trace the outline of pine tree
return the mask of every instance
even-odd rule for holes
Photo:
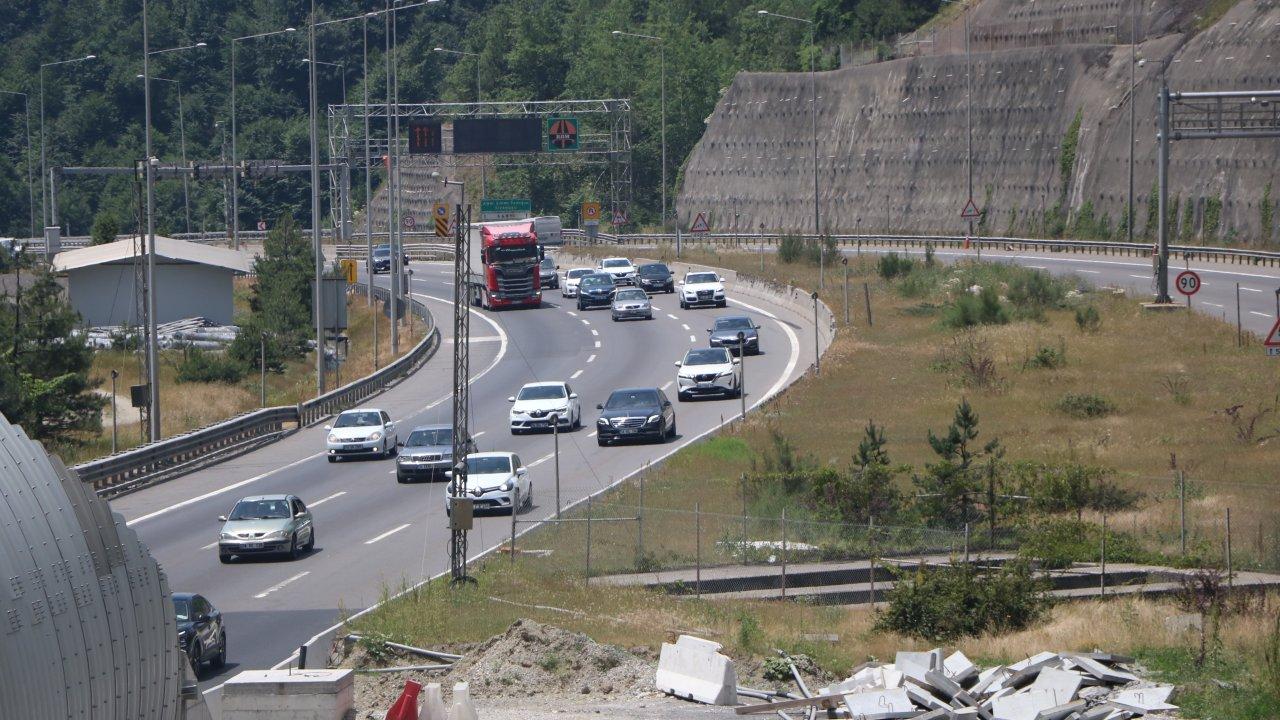
[[[307,352],[312,320],[312,281],[314,273],[314,255],[310,244],[303,236],[291,214],[285,213],[267,236],[262,254],[255,259],[254,270],[256,277],[250,301],[250,316],[241,323],[241,331],[230,348],[231,356],[249,366],[258,368],[260,352],[259,342],[266,333],[266,363],[269,369],[280,371],[286,361],[301,357]]]
[[[883,426],[876,426],[873,420],[869,419],[868,424],[864,431],[864,436],[859,445],[853,460],[856,468],[863,469],[873,464],[890,465],[890,459],[885,447],[886,443]]]
[[[956,410],[953,420],[943,435],[939,436],[929,431],[927,437],[930,446],[940,458],[939,462],[926,465],[925,473],[914,475],[913,480],[919,490],[921,511],[925,517],[952,527],[957,527],[970,521],[974,495],[980,491],[979,471],[974,467],[976,461],[986,457],[998,456],[1001,451],[999,439],[993,439],[980,447],[976,445],[979,434],[979,418],[966,399],[962,399]]]

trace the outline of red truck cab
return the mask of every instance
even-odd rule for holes
[[[478,258],[473,252],[472,265],[475,303],[487,308],[520,307],[539,307],[542,299],[539,262],[542,255],[533,221],[529,220],[485,223],[481,224]]]

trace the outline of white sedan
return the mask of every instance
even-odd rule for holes
[[[695,348],[689,350],[682,361],[677,361],[677,385],[678,399],[682,401],[701,395],[715,395],[725,397],[736,397],[740,391],[737,365],[742,361],[735,357],[725,348]]]
[[[612,275],[616,285],[634,285],[637,280],[637,270],[630,260],[626,258],[617,257],[604,259],[599,262],[597,271]]]
[[[677,289],[680,295],[680,305],[683,310],[694,306],[705,305],[713,305],[719,308],[726,308],[727,302],[722,278],[714,272],[708,271],[694,271],[686,274]]]
[[[328,462],[334,462],[345,456],[365,456],[386,457],[395,453],[398,445],[398,436],[394,424],[386,411],[373,408],[363,408],[344,411],[338,415],[332,425],[326,425],[325,430],[329,431],[326,440]]]
[[[552,416],[557,417],[557,426],[561,431],[575,429],[581,426],[581,409],[578,396],[566,382],[555,381],[529,383],[523,386],[517,395],[509,397],[508,401],[513,403],[509,416],[510,431],[514,435],[526,431],[551,429]]]
[[[573,268],[565,272],[564,280],[561,284],[562,297],[569,298],[577,297],[579,284],[582,277],[590,274],[594,271],[590,268]]]
[[[515,453],[507,452],[470,453],[466,458],[467,477],[464,487],[456,488],[452,470],[447,473],[450,480],[445,489],[445,510],[450,515],[456,494],[472,499],[474,511],[491,510],[505,510],[513,513],[518,512],[517,497],[520,508],[531,508],[533,504],[533,485],[527,469]]]

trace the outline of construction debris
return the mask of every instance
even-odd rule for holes
[[[211,350],[223,349],[231,343],[239,333],[239,326],[218,325],[203,317],[196,317],[157,324],[156,335],[161,348],[179,348],[187,346]],[[90,327],[85,331],[86,343],[91,347],[99,349],[124,348],[140,341],[142,329],[138,327],[110,326]]]
[[[774,714],[789,709],[828,710],[828,717],[842,717],[860,720],[1124,720],[1139,717],[1158,720],[1179,709],[1168,702],[1174,687],[1146,682],[1124,666],[1133,663],[1132,658],[1106,653],[1039,653],[1016,663],[981,670],[962,653],[936,649],[926,652],[898,652],[892,664],[863,664],[844,680],[821,689],[811,698],[805,685],[799,684],[803,698],[739,706],[736,714]]]
[[[675,643],[663,643],[655,681],[658,690],[681,698],[714,705],[734,705],[738,703],[736,670],[733,660],[718,652],[723,648],[719,643],[681,634]]]

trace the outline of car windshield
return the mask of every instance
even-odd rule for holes
[[[291,518],[288,502],[282,499],[265,499],[263,500],[243,500],[237,503],[229,517],[230,520],[281,519]]]
[[[605,405],[605,409],[649,408],[659,405],[657,392],[653,390],[632,390],[628,391],[615,391],[609,398]]]
[[[686,355],[683,365],[686,366],[719,364],[725,364],[730,362],[728,351],[724,349],[716,348],[718,349],[706,349],[690,350]]]
[[[590,275],[583,277],[580,284],[584,287],[603,286],[613,286],[614,283],[611,277],[594,275]]]
[[[714,283],[718,281],[717,276],[713,273],[691,273],[685,277],[686,284]]]
[[[378,426],[382,424],[381,417],[378,412],[368,411],[359,411],[357,412],[349,412],[340,414],[334,424],[334,428],[359,427]]]
[[[518,396],[518,400],[537,400],[560,399],[565,397],[565,391],[563,386],[557,385],[539,385],[537,386],[527,386],[521,389]]]
[[[175,599],[173,600],[176,618],[179,621],[187,621],[191,619],[190,605],[189,601],[182,599]]]
[[[620,290],[615,296],[615,300],[620,301],[636,301],[645,300],[649,297],[643,290],[635,289]]]
[[[488,456],[484,457],[467,457],[467,470],[468,474],[489,474],[510,473],[511,469],[510,458],[506,456]]]
[[[448,446],[452,444],[452,430],[447,428],[416,430],[411,433],[405,442],[405,446]]]
[[[726,317],[715,319],[714,330],[718,331],[729,330],[749,330],[754,329],[752,319],[745,317]]]
[[[593,272],[589,269],[572,269],[567,272],[566,277],[570,279],[578,279],[590,274]]]
[[[390,250],[389,246],[378,246],[374,248],[373,253],[376,256],[390,256]]]
[[[549,257],[545,257],[541,262],[541,268],[544,270],[555,270],[555,260]]]
[[[664,276],[670,274],[670,270],[664,264],[658,263],[648,264],[642,266],[638,269],[638,273],[642,275],[662,275]]]
[[[606,268],[625,268],[631,265],[630,261],[626,259],[607,259],[602,261],[601,267]]]
[[[489,263],[509,263],[526,262],[537,259],[538,252],[536,245],[520,245],[516,246],[496,246],[487,249]]]

